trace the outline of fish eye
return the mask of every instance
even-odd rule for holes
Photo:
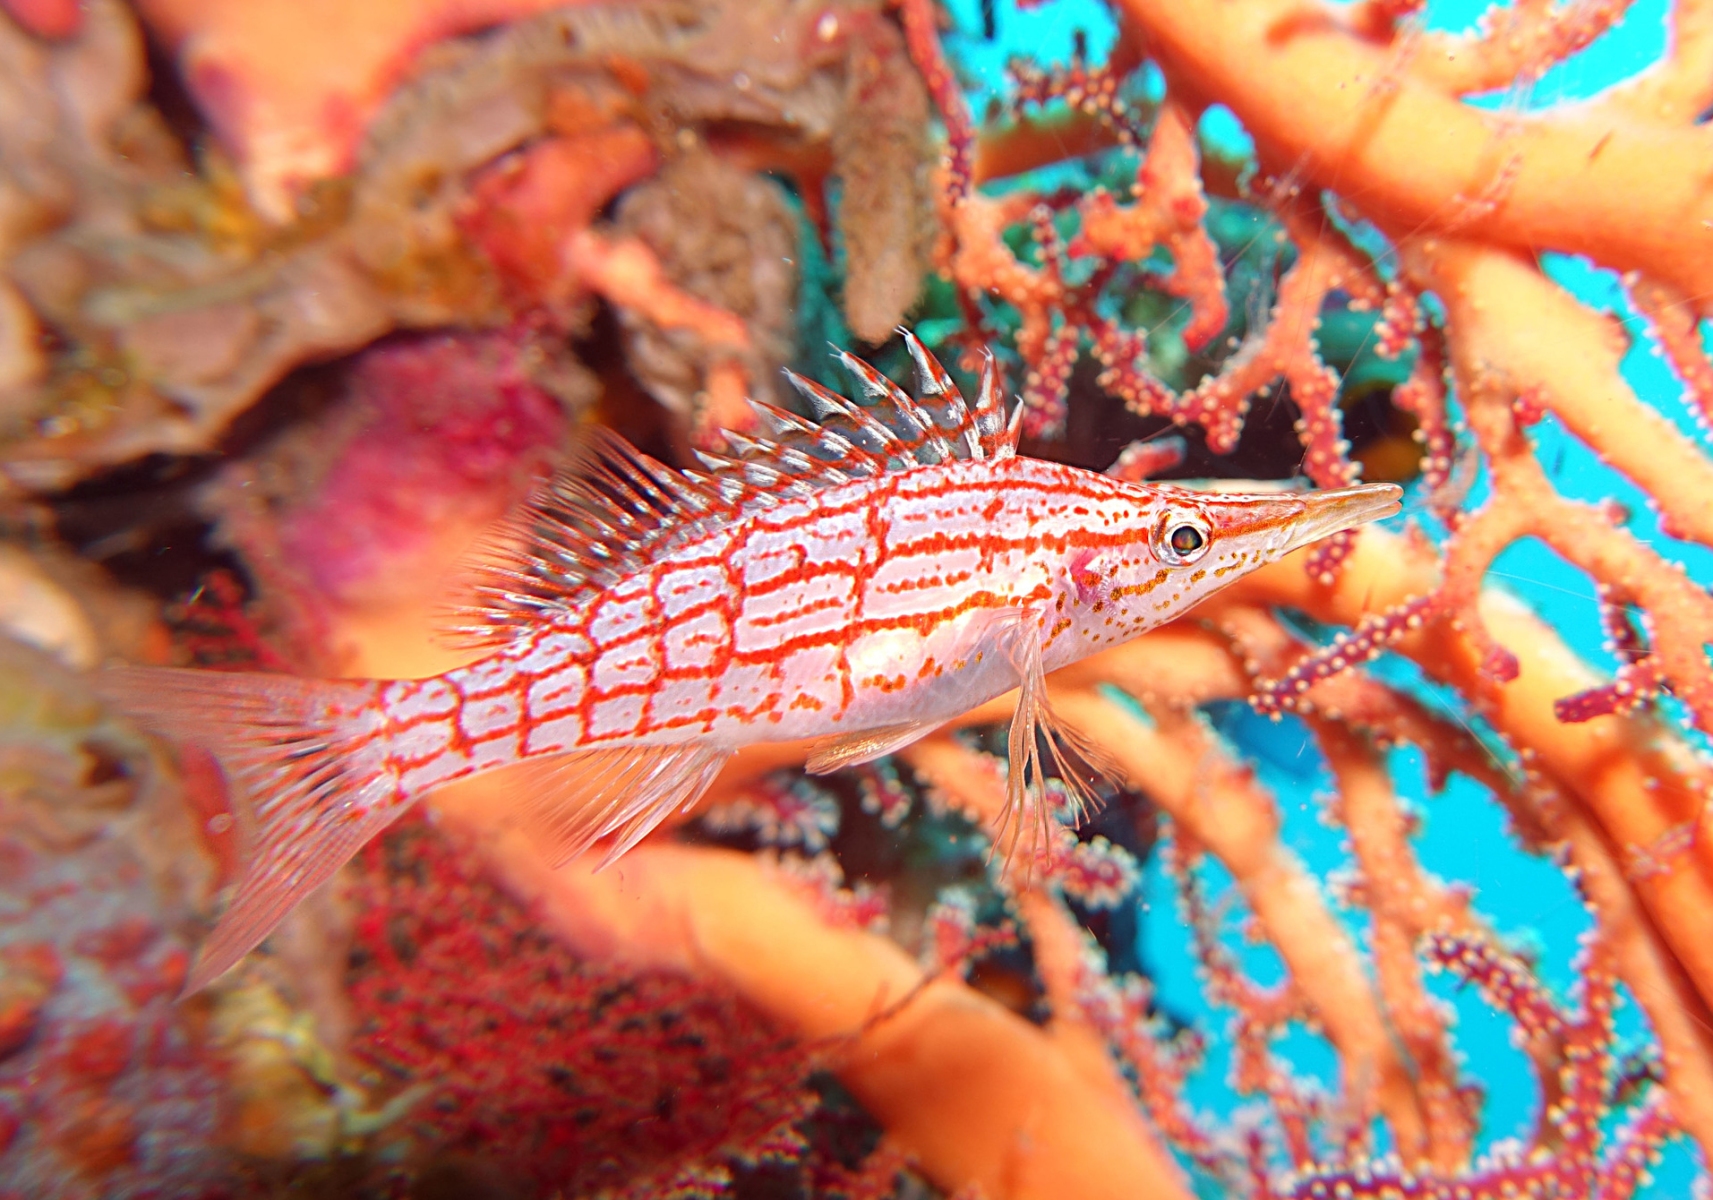
[[[1205,540],[1201,532],[1193,526],[1186,524],[1175,527],[1171,532],[1168,540],[1172,549],[1181,556],[1191,555],[1201,548]]]
[[[1192,562],[1203,554],[1210,544],[1210,531],[1202,519],[1183,513],[1173,513],[1162,522],[1156,541],[1159,557],[1169,565],[1182,565]]]

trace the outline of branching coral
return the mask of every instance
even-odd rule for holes
[[[1197,386],[1174,397],[1157,379],[1121,392],[1134,406],[1197,420],[1213,448],[1232,446],[1254,390],[1282,376],[1302,416],[1303,472],[1321,483],[1349,477],[1333,404],[1336,386],[1314,344],[1330,296],[1384,311],[1374,336],[1392,354],[1419,340],[1415,370],[1396,402],[1418,416],[1429,502],[1452,530],[1444,551],[1364,537],[1360,572],[1325,551],[1282,595],[1258,579],[1246,591],[1358,629],[1294,663],[1260,660],[1262,707],[1327,713],[1308,693],[1393,646],[1453,683],[1517,753],[1531,790],[1556,793],[1540,841],[1570,838],[1566,819],[1592,820],[1605,870],[1626,871],[1653,924],[1655,951],[1694,981],[1695,997],[1649,1006],[1663,1037],[1679,1001],[1704,1011],[1701,827],[1707,767],[1645,708],[1663,689],[1676,698],[1702,733],[1713,729],[1706,700],[1713,615],[1705,589],[1628,529],[1621,510],[1587,507],[1560,495],[1535,456],[1527,427],[1549,412],[1656,502],[1667,534],[1704,543],[1709,464],[1701,449],[1638,398],[1618,372],[1622,348],[1602,317],[1553,284],[1517,245],[1582,252],[1621,272],[1696,403],[1708,368],[1682,288],[1706,288],[1692,245],[1709,227],[1694,167],[1704,15],[1692,4],[1674,13],[1674,50],[1658,68],[1582,107],[1499,121],[1457,104],[1459,94],[1531,79],[1593,36],[1613,11],[1571,19],[1536,7],[1497,19],[1444,70],[1440,44],[1365,8],[1345,17],[1262,3],[1203,10],[1137,2],[1123,6],[1128,43],[1152,56],[1167,80],[1159,128],[1174,105],[1228,104],[1255,138],[1261,165],[1277,174],[1252,186],[1251,200],[1271,209],[1297,250],[1265,327]],[[1599,685],[1540,625],[1482,584],[1493,561],[1510,543],[1536,536],[1604,588],[1608,626],[1624,634],[1617,680]],[[1413,969],[1400,960],[1426,926],[1387,933],[1388,900],[1369,886],[1376,972],[1417,1070],[1445,1058],[1431,1011],[1407,999]],[[950,261],[960,283],[990,289],[1012,261],[998,230],[964,223]],[[1467,516],[1453,491],[1450,395],[1460,404],[1493,494]],[[1412,1116],[1390,1109],[1394,1133],[1409,1156],[1410,1125],[1424,1113],[1442,1146],[1468,1145],[1453,1088]],[[1703,1137],[1705,1049],[1682,1047],[1677,1114]],[[1327,748],[1348,814],[1373,773]],[[1369,260],[1344,235],[1365,220],[1390,237],[1395,259]],[[1643,203],[1610,171],[1640,169],[1638,155],[1663,185]],[[952,168],[977,137],[951,94]],[[1062,358],[1019,341],[1029,369],[1066,374]],[[1268,937],[1289,960],[1290,933],[1269,925]],[[1548,178],[1575,193],[1547,201]],[[1033,311],[1013,288],[1026,330]],[[1359,862],[1371,844],[1351,833]],[[1429,926],[1467,920],[1449,911]]]
[[[1669,534],[1706,542],[1707,458],[1628,389],[1601,318],[1557,287],[1513,247],[1551,245],[1623,270],[1693,397],[1705,390],[1706,361],[1693,339],[1696,256],[1669,210],[1700,220],[1685,124],[1706,102],[1692,93],[1700,17],[1686,8],[1673,57],[1660,70],[1573,114],[1492,120],[1456,105],[1459,94],[1538,73],[1599,30],[1548,14],[1496,23],[1458,74],[1414,65],[1433,56],[1411,30],[1386,25],[1394,52],[1375,49],[1374,12],[1340,18],[1262,4],[1222,8],[1219,21],[1185,6],[1128,5],[1128,33],[1167,78],[1130,210],[1099,194],[986,197],[972,188],[979,139],[936,42],[933,10],[905,0],[903,22],[948,131],[941,264],[972,303],[1015,311],[1025,399],[1039,435],[1059,427],[1071,363],[1084,343],[1103,361],[1103,384],[1139,409],[1203,426],[1211,449],[1232,449],[1255,391],[1281,378],[1300,413],[1304,473],[1324,485],[1353,477],[1338,418],[1339,381],[1315,343],[1328,304],[1374,312],[1381,351],[1416,359],[1398,402],[1418,417],[1430,502],[1452,528],[1444,553],[1375,534],[1249,584],[1245,602],[1290,606],[1359,632],[1304,657],[1261,610],[1231,606],[1210,617],[1242,669],[1207,664],[1237,697],[1260,675],[1262,704],[1306,711],[1334,776],[1359,875],[1346,899],[1370,912],[1365,954],[1341,930],[1301,866],[1281,850],[1270,802],[1230,766],[1176,705],[1221,690],[1190,671],[1181,689],[1114,654],[1085,668],[1104,682],[1150,692],[1159,738],[1096,696],[1060,705],[1182,824],[1181,867],[1212,851],[1231,874],[1290,973],[1283,994],[1259,993],[1219,960],[1217,937],[1199,935],[1220,998],[1240,1013],[1241,1083],[1272,1101],[1296,1171],[1284,1191],[1376,1195],[1397,1187],[1459,1187],[1474,1195],[1560,1186],[1625,1193],[1673,1123],[1708,1144],[1709,1056],[1694,1015],[1707,1011],[1699,828],[1707,767],[1644,705],[1665,687],[1707,733],[1707,593],[1622,525],[1622,514],[1585,508],[1558,494],[1535,458],[1526,427],[1548,411],[1658,502]],[[1414,866],[1404,820],[1372,739],[1413,741],[1445,768],[1473,774],[1507,804],[1528,844],[1567,855],[1597,918],[1580,1018],[1541,1014],[1468,897]],[[1189,299],[1185,342],[1202,343],[1227,303],[1221,278],[1211,276],[1185,116],[1215,98],[1231,106],[1256,138],[1266,178],[1251,191],[1295,247],[1266,322],[1199,383],[1173,390],[1152,372],[1141,332],[1118,325],[1098,299],[1115,272],[1164,242],[1172,254],[1164,289]],[[1544,1145],[1564,1145],[1554,1182],[1504,1158],[1474,1161],[1476,1116],[1424,969],[1460,969],[1517,1018],[1541,1072]],[[1482,582],[1499,551],[1521,537],[1539,537],[1608,590],[1608,612],[1630,607],[1642,614],[1617,683],[1599,686],[1545,627]],[[1663,1048],[1667,1104],[1650,1099],[1602,1150],[1585,1122],[1621,1102],[1600,1056],[1611,1053],[1606,993],[1618,977],[1641,999]],[[1515,778],[1474,742],[1351,669],[1391,646],[1455,685],[1517,757]],[[1344,1093],[1331,1107],[1295,1086],[1265,1051],[1268,1034],[1295,1016],[1314,1021],[1342,1053]],[[1483,508],[1464,517],[1454,478],[1455,397],[1493,489]],[[1609,171],[1636,154],[1675,176],[1641,207]],[[1402,1165],[1365,1162],[1369,1113],[1384,1113]],[[1179,1112],[1155,1121],[1187,1155],[1210,1154]],[[1364,219],[1391,237],[1396,257],[1376,258],[1352,237]],[[1481,130],[1456,144],[1421,134],[1431,122]],[[1545,181],[1575,177],[1575,201],[1550,206]],[[1036,253],[1023,259],[1001,235],[1024,221]],[[1169,764],[1186,756],[1182,800],[1174,805]],[[1248,1163],[1255,1187],[1270,1188],[1265,1156]],[[1077,253],[1099,259],[1091,275],[1066,273]],[[1567,145],[1587,136],[1572,176]],[[1293,100],[1310,79],[1311,113]],[[1064,244],[1060,213],[1079,231]]]

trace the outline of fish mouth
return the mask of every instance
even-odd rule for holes
[[[1301,511],[1292,523],[1289,539],[1277,553],[1284,554],[1343,530],[1395,515],[1401,510],[1402,489],[1395,484],[1377,483],[1307,493],[1300,497]]]

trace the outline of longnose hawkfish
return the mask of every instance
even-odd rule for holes
[[[916,398],[858,359],[838,353],[862,397],[856,403],[787,372],[818,421],[756,403],[771,440],[729,434],[730,457],[703,456],[707,471],[674,470],[607,433],[595,433],[510,523],[478,577],[461,628],[486,656],[430,679],[361,681],[126,667],[105,671],[106,691],[148,724],[209,745],[239,793],[247,864],[187,983],[194,991],[237,963],[300,900],[429,790],[464,776],[530,763],[566,777],[521,781],[560,861],[604,841],[609,860],[699,798],[734,752],[753,743],[820,738],[806,766],[822,773],[892,753],[974,707],[1015,688],[1008,813],[1041,820],[1043,767],[1038,746],[1059,736],[1044,681],[1048,672],[1162,624],[1237,578],[1315,539],[1398,511],[1399,488],[1378,484],[1311,493],[1231,494],[1129,482],[1017,454],[1018,411],[1008,414],[989,353],[973,407],[930,353],[906,333],[916,372]]]

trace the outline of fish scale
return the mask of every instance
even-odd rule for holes
[[[703,792],[730,755],[751,744],[813,738],[811,772],[859,764],[895,750],[992,698],[1018,688],[1006,821],[1038,838],[1048,817],[1041,783],[1051,770],[1086,801],[1088,784],[1061,742],[1088,763],[1100,757],[1053,718],[1045,673],[1167,621],[1226,583],[1304,543],[1396,510],[1398,489],[1382,484],[1317,493],[1226,494],[1136,483],[1016,455],[1017,411],[1008,422],[991,355],[970,405],[930,353],[905,333],[917,369],[915,398],[854,357],[837,355],[857,384],[860,403],[787,373],[818,421],[757,404],[772,439],[732,436],[729,456],[702,455],[705,472],[676,470],[601,432],[500,531],[477,573],[459,628],[481,658],[428,680],[344,681],[137,668],[105,672],[106,691],[157,728],[201,739],[218,755],[248,804],[246,871],[189,979],[202,987],[257,944],[292,905],[424,793],[455,779],[507,767],[521,772],[513,790],[558,860],[604,842],[608,862]]]

